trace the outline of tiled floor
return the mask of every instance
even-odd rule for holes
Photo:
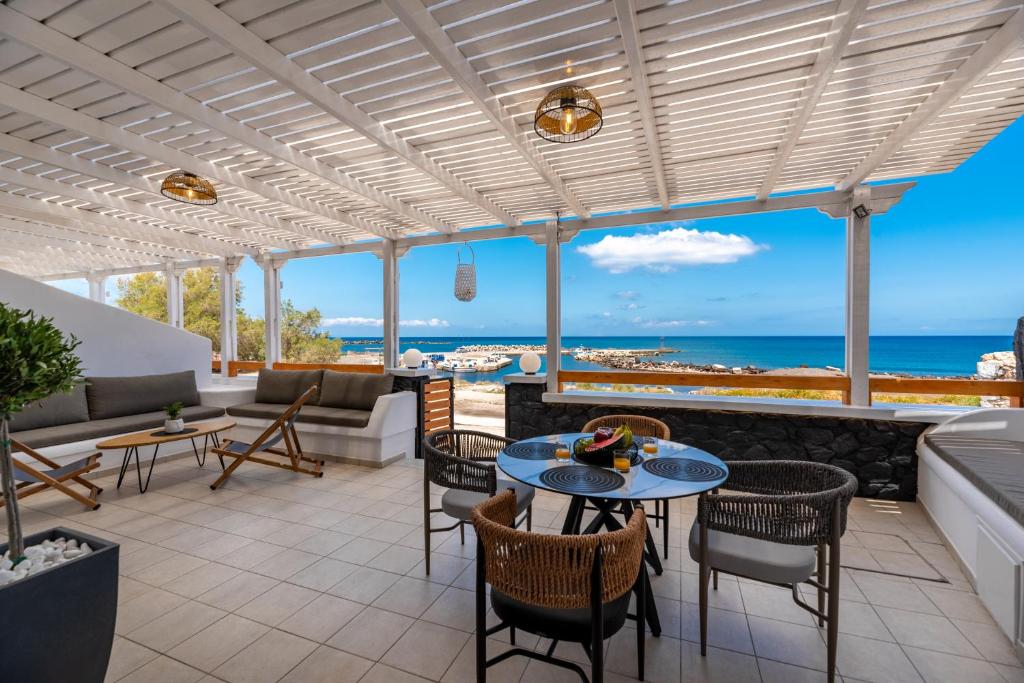
[[[119,494],[108,476],[101,510],[92,512],[48,494],[30,499],[23,506],[27,532],[62,524],[121,542],[121,574],[117,633],[108,680],[128,682],[381,682],[473,680],[474,543],[460,544],[457,531],[433,536],[433,575],[424,576],[420,466],[412,461],[377,470],[329,464],[324,479],[315,479],[256,465],[242,466],[223,490],[210,492],[214,471],[186,459],[159,464],[147,495],[127,484]],[[874,571],[844,570],[839,669],[845,681],[917,681],[1024,682],[1024,670],[916,505],[855,500],[844,545],[844,564]],[[665,573],[652,581],[665,633],[647,641],[648,682],[824,681],[825,650],[822,632],[793,602],[786,590],[724,577],[712,599],[709,656],[699,655],[696,566],[680,553],[680,544],[692,520],[694,501],[673,502],[672,546]],[[541,663],[514,658],[489,671],[489,681],[575,681],[575,676]],[[607,681],[629,681],[635,674],[634,637],[628,630],[608,642]],[[534,505],[535,530],[555,533],[569,502],[562,496],[540,493]],[[559,646],[559,655],[585,661],[579,646]],[[506,646],[498,639],[490,641],[491,655]],[[910,574],[921,578],[905,578],[880,572]]]

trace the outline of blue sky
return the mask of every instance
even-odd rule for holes
[[[563,247],[563,335],[839,335],[843,334],[844,222],[810,210],[584,232]],[[898,206],[872,220],[872,334],[1010,334],[1017,316],[1024,315],[1024,279],[1020,277],[1019,247],[1024,220],[1024,202],[1020,202],[1020,161],[1024,156],[1024,121],[1018,121],[953,173],[921,178]],[[478,271],[478,298],[470,303],[457,302],[452,293],[458,245],[415,248],[401,259],[400,313],[403,336],[531,336],[544,334],[544,249],[525,238],[473,243]],[[284,295],[301,308],[318,307],[334,335],[379,337],[381,312],[381,261],[370,254],[355,254],[292,261],[283,269]],[[246,310],[262,316],[262,273],[248,259],[241,270]]]

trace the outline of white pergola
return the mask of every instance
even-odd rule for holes
[[[911,184],[875,183],[951,171],[1024,112],[1024,11],[1019,0],[575,0],[442,0],[225,0],[7,0],[0,14],[0,267],[44,280],[87,277],[92,297],[101,299],[109,275],[158,270],[167,274],[169,320],[182,325],[182,271],[195,266],[218,266],[228,304],[242,257],[250,256],[264,269],[268,364],[280,358],[280,270],[290,259],[369,251],[383,259],[385,363],[397,361],[398,260],[410,247],[526,235],[547,248],[549,384],[556,390],[560,337],[559,249],[580,230],[813,207],[847,221],[847,363],[854,404],[868,403],[867,366],[870,216],[887,210]],[[543,141],[532,132],[533,110],[549,88],[572,81],[592,90],[604,107],[604,128],[588,141],[564,146]],[[201,208],[161,197],[160,179],[180,168],[213,181],[220,203]],[[224,358],[231,360],[236,341],[233,305],[222,306]]]

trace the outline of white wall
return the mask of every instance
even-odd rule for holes
[[[139,316],[109,305],[101,304],[42,283],[0,269],[0,301],[21,309],[28,309],[54,320],[55,325],[64,332],[73,334],[82,342],[77,351],[83,362],[85,376],[126,376],[162,373],[194,369],[200,388],[211,384],[211,341],[203,337]]]

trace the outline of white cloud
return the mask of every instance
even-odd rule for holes
[[[383,327],[383,319],[377,319],[366,317],[339,317],[337,318],[326,318],[321,321],[321,325],[326,327],[333,326],[348,326],[371,327]]]
[[[355,316],[350,317],[327,318],[322,320],[321,325],[325,327],[336,326],[373,327],[383,327],[383,319]],[[451,324],[446,320],[435,318],[424,320],[417,319],[400,321],[400,326],[409,327],[416,327],[447,328]]]
[[[617,297],[624,300],[634,300],[639,299],[641,295],[638,291],[632,290],[624,290],[616,293]]]
[[[705,326],[713,324],[714,321],[704,320],[680,320],[676,319],[668,320],[645,320],[638,317],[633,319],[633,323],[646,328],[673,328],[697,326]]]
[[[409,327],[430,327],[434,328],[441,327],[449,327],[449,321],[436,318],[432,318],[427,320],[406,320],[400,321],[400,326]]]
[[[630,236],[607,235],[598,242],[578,247],[577,251],[589,257],[595,266],[606,269],[613,273],[623,273],[639,267],[658,272],[669,272],[681,266],[731,263],[767,248],[754,242],[746,236],[678,227],[651,234],[641,233]],[[622,295],[632,292],[620,292],[619,296],[626,299],[634,298]]]

